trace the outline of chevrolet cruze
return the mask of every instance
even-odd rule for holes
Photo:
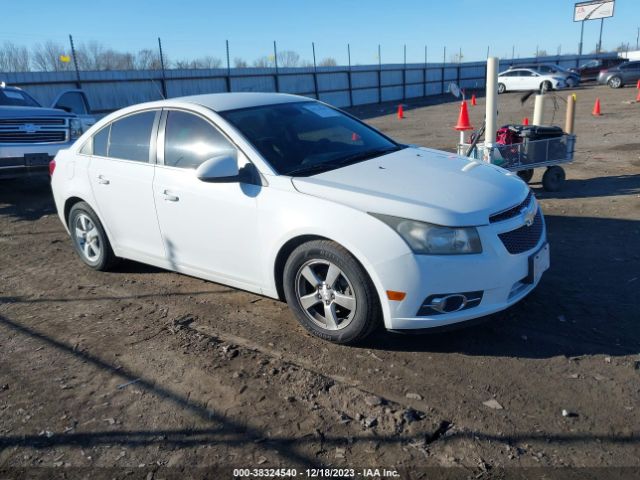
[[[234,93],[194,96],[136,105],[108,115],[83,134],[71,148],[60,152],[51,165],[52,187],[59,215],[81,260],[92,269],[106,270],[122,257],[287,301],[300,323],[314,335],[338,343],[358,343],[380,325],[392,331],[408,331],[443,326],[483,316],[509,307],[534,289],[550,262],[543,216],[529,187],[516,176],[498,167],[428,148],[403,145],[340,110],[309,98],[285,94]]]

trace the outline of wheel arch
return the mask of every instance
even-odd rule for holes
[[[281,301],[285,301],[283,281],[284,268],[287,260],[293,251],[302,244],[317,240],[321,240],[330,241],[345,249],[360,265],[369,278],[378,296],[378,302],[382,310],[383,317],[387,318],[388,314],[385,308],[382,296],[383,292],[380,290],[381,286],[377,277],[365,260],[360,258],[360,255],[348,246],[341,242],[323,235],[313,234],[298,235],[286,241],[280,248],[275,258],[274,266],[273,270],[274,280],[278,297]]]
[[[285,301],[283,282],[284,269],[286,262],[290,255],[296,248],[305,243],[316,240],[322,240],[335,241],[324,236],[311,234],[309,235],[301,235],[291,238],[282,245],[276,255],[273,270],[274,280],[278,297],[280,301]]]
[[[74,205],[78,203],[83,202],[87,203],[85,200],[77,196],[72,196],[65,200],[64,206],[63,213],[65,224],[69,229],[69,218],[70,212]]]

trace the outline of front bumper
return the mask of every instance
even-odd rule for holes
[[[485,316],[505,309],[518,302],[530,293],[540,281],[540,276],[532,280],[530,276],[530,257],[547,243],[544,222],[539,241],[529,250],[516,254],[510,254],[498,234],[522,228],[522,217],[477,228],[484,248],[481,254],[436,256],[408,254],[376,266],[376,272],[387,290],[407,292],[403,301],[391,301],[383,298],[389,313],[385,326],[391,330],[411,330],[441,327]],[[464,292],[482,292],[482,300],[467,308],[450,313],[424,314],[423,303],[428,297]]]
[[[45,144],[18,144],[4,145],[0,144],[0,178],[4,179],[21,177],[29,175],[44,175],[48,174],[48,164],[55,156],[60,149],[69,148],[74,142],[70,142]]]

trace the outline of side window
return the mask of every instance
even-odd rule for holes
[[[59,108],[72,113],[79,115],[85,115],[89,113],[87,104],[84,95],[80,92],[68,92],[61,95],[61,96],[55,104],[55,108]]]
[[[92,140],[93,146],[91,154],[106,157],[107,155],[107,149],[109,137],[110,126],[108,125],[93,136]],[[87,142],[83,148],[83,149],[88,146],[91,148],[91,142]]]
[[[168,166],[190,169],[194,169],[208,159],[224,151],[234,150],[235,148],[218,130],[205,120],[195,115],[179,111],[168,111],[165,131],[164,164]]]
[[[107,157],[143,162],[149,162],[150,141],[152,130],[156,114],[155,110],[131,115],[111,123]],[[95,138],[94,141],[94,154],[98,155],[96,151]]]

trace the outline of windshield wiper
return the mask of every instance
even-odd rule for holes
[[[306,174],[317,173],[343,167],[362,161],[397,151],[407,147],[399,144],[398,146],[376,149],[359,152],[355,154],[344,157],[337,161],[320,163],[309,166],[304,166],[287,172],[286,175],[292,176],[296,174]]]
[[[362,161],[380,156],[397,151],[406,147],[398,145],[398,146],[377,149],[361,152],[345,157],[340,160],[344,165],[344,166]]]

